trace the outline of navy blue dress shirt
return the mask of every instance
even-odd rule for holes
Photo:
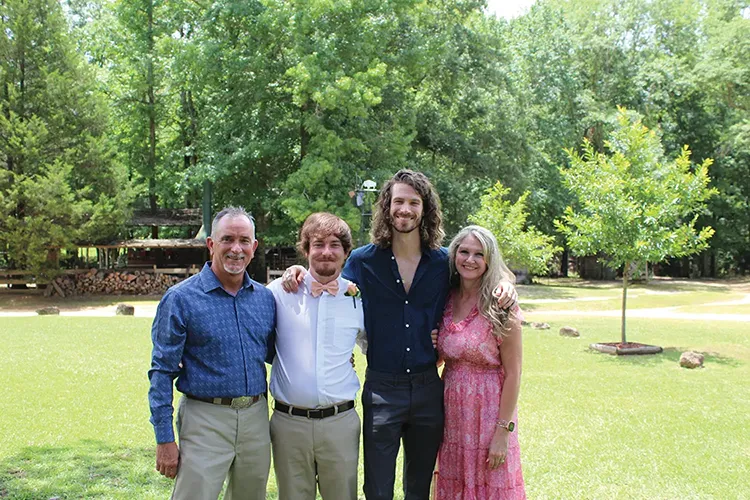
[[[158,306],[152,329],[153,352],[151,369],[147,372],[150,380],[149,401],[157,443],[174,442],[173,424],[173,380],[177,378],[176,388],[182,393],[204,398],[237,397],[261,394],[267,392],[265,360],[268,354],[269,338],[275,329],[275,303],[272,293],[245,273],[242,287],[235,296],[227,293],[207,262],[201,272],[167,290]]]
[[[383,248],[369,244],[353,251],[348,259],[342,274],[345,278],[357,283],[362,292],[362,296],[368,342],[367,356],[369,369],[385,373],[403,374],[418,373],[435,367],[437,356],[429,334],[440,322],[449,288],[449,270],[447,249],[424,250],[408,293],[404,288],[391,247]]]

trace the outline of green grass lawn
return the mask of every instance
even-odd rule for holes
[[[582,317],[545,318],[543,310],[559,309],[559,303],[546,303],[526,314],[529,321],[545,320],[553,326],[547,332],[524,328],[524,366],[519,431],[528,498],[601,499],[619,498],[670,499],[697,498],[734,499],[750,496],[750,323],[630,319],[628,325],[629,340],[662,345],[665,353],[646,357],[615,357],[588,351],[589,342],[619,340],[619,318]],[[146,372],[150,362],[150,320],[138,318],[31,317],[27,318],[0,318],[0,380],[4,381],[0,402],[0,498],[26,499],[71,498],[168,498],[172,483],[154,471],[154,440],[148,417]],[[521,288],[522,297],[529,295],[527,288],[550,298],[587,297],[592,291],[619,294],[619,289],[575,289],[537,286]],[[687,348],[706,353],[705,369],[685,370],[678,366],[679,354]],[[570,323],[583,333],[580,339],[560,338],[556,329]],[[720,289],[720,299],[710,296],[710,301],[734,300],[734,291]],[[676,298],[705,292],[698,287],[672,296]],[[275,482],[271,471],[268,498],[276,498]],[[365,360],[357,352],[357,372],[364,374]]]

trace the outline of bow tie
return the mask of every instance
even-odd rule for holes
[[[338,281],[334,280],[325,285],[320,283],[316,281],[311,281],[311,293],[313,297],[319,297],[324,291],[329,293],[330,295],[335,296],[338,291]]]

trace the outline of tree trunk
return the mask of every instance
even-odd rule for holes
[[[151,210],[155,211],[157,208],[155,172],[156,168],[156,126],[155,93],[155,87],[153,67],[154,49],[153,20],[153,1],[149,0],[147,3],[147,17],[148,15],[147,36],[148,51],[147,58],[147,89],[149,128],[148,172],[150,176],[149,183],[149,202]]]
[[[264,242],[263,237],[268,228],[268,220],[265,214],[260,210],[254,213],[258,214],[255,218],[255,226],[256,238],[259,244],[255,252],[254,257],[247,269],[248,273],[252,278],[261,283],[265,283],[267,278],[265,251],[267,250]]]
[[[561,262],[560,275],[563,277],[568,277],[569,253],[567,246],[564,246],[561,258]]]
[[[622,343],[627,343],[626,334],[626,314],[627,292],[629,274],[630,266],[631,262],[626,262],[623,271],[623,281],[622,304],[621,327],[621,339]]]

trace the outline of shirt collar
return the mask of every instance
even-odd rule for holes
[[[207,261],[204,265],[203,269],[201,271],[200,276],[202,283],[204,293],[208,293],[218,288],[223,288],[223,286],[211,268],[211,261]],[[254,289],[253,283],[246,270],[244,273],[242,288],[244,289],[248,288],[252,290]]]
[[[433,250],[426,246],[422,246],[422,256],[428,259],[431,259],[433,255]],[[392,245],[387,247],[376,247],[381,251],[385,253],[389,257],[395,257],[393,252]]]

